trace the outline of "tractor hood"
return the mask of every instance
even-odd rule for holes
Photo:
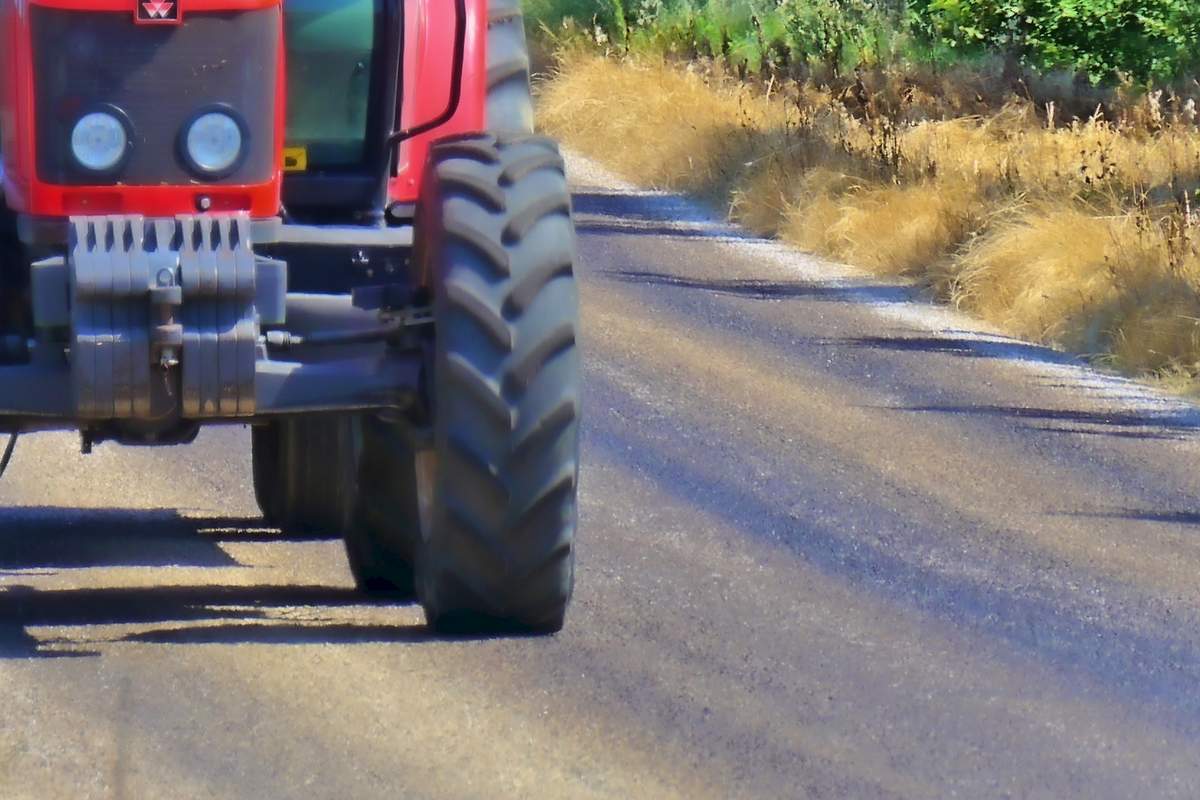
[[[281,0],[196,0],[141,2],[130,0],[2,0],[0,7],[0,51],[5,53],[0,111],[4,124],[5,193],[10,207],[32,215],[54,217],[103,214],[175,215],[209,210],[247,212],[259,218],[278,215],[283,111],[283,33]]]

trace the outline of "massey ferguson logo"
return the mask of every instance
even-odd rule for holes
[[[177,24],[182,20],[178,0],[139,0],[137,7],[136,22],[143,24]]]

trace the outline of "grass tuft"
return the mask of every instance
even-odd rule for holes
[[[1131,373],[1196,376],[1200,362],[1200,275],[1196,204],[1200,187],[1200,137],[1193,109],[1156,93],[1096,98],[1094,87],[1051,81],[1023,97],[999,91],[988,75],[934,76],[912,72],[860,72],[852,82],[833,87],[812,82],[756,83],[724,75],[717,64],[676,65],[656,58],[614,59],[568,52],[540,89],[540,121],[543,128],[630,178],[657,188],[690,192],[727,208],[733,218],[757,232],[779,236],[808,250],[882,274],[912,276],[936,295],[1017,335],[1103,360]]]

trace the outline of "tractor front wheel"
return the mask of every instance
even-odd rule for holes
[[[569,196],[562,158],[553,142],[532,136],[481,135],[446,141],[434,147],[416,219],[416,260],[434,295],[435,340],[429,354],[431,381],[428,400],[433,426],[433,447],[416,466],[421,528],[417,589],[429,623],[439,630],[469,631],[499,625],[539,632],[560,630],[573,588],[579,443],[580,379],[577,347],[578,303],[574,272],[575,244]]]
[[[488,13],[486,122],[488,129],[507,134],[528,134],[534,131],[534,115],[530,84],[531,65],[520,4],[520,0],[490,0]]]

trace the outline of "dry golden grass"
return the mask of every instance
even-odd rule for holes
[[[839,90],[804,85],[750,86],[703,68],[567,54],[539,91],[541,127],[635,181],[657,188],[687,191],[725,205],[733,217],[753,230],[782,237],[806,249],[882,274],[911,276],[927,284],[938,298],[969,310],[1017,335],[1096,357],[1132,373],[1196,374],[1200,359],[1200,258],[1190,201],[1200,187],[1200,136],[1191,109],[1158,96],[1112,100],[1086,119],[1063,120],[1062,108],[1080,109],[1095,98],[1065,95],[1036,104],[986,90],[986,74],[917,79],[910,76],[869,75]]]
[[[844,194],[819,194],[789,209],[780,231],[785,238],[807,249],[883,274],[918,275],[945,258],[949,249],[963,243],[980,225],[978,191],[969,184],[923,181],[905,186],[883,185],[856,188]]]
[[[756,156],[767,156],[786,143],[782,137],[772,132],[785,125],[787,109],[761,98],[747,87],[729,84],[714,103],[711,87],[698,78],[662,68],[630,62],[622,66],[602,58],[580,57],[556,73],[556,79],[541,86],[538,123],[589,153],[602,157],[609,167],[651,186],[693,192],[726,200],[746,169],[744,162]],[[745,119],[753,118],[757,123],[748,128]],[[702,108],[703,118],[693,116]]]
[[[1130,372],[1194,372],[1200,352],[1200,295],[1197,291],[1200,263],[1194,252],[1179,253],[1179,243],[1160,227],[1137,213],[1102,216],[1069,206],[1045,205],[1024,210],[1012,220],[997,225],[951,264],[941,276],[950,300],[1021,337],[1056,343],[1074,352],[1101,357]]]

